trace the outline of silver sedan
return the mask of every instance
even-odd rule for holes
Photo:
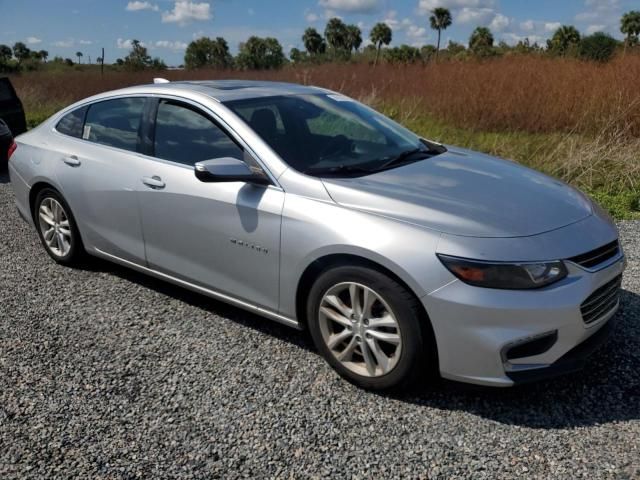
[[[616,228],[607,214],[582,193],[556,180],[511,162],[423,139],[364,105],[333,91],[291,84],[240,81],[162,82],[109,92],[75,103],[17,139],[10,156],[9,170],[18,210],[36,229],[48,254],[61,265],[79,262],[86,253],[100,257],[249,310],[295,328],[308,329],[320,353],[342,377],[365,388],[383,389],[408,385],[433,372],[452,380],[504,387],[580,369],[589,353],[607,336],[619,303],[619,291],[625,263]]]

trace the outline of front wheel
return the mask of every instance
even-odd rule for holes
[[[421,326],[420,306],[414,296],[395,280],[374,269],[357,266],[344,266],[330,269],[321,274],[311,289],[308,300],[307,315],[311,335],[317,348],[330,365],[344,378],[361,387],[374,390],[381,390],[407,386],[426,370],[426,355]]]

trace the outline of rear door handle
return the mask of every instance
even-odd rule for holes
[[[161,189],[165,187],[165,184],[159,176],[154,176],[150,177],[143,177],[142,180],[143,183],[151,188],[156,189]]]
[[[81,162],[76,155],[70,155],[65,157],[64,158],[63,160],[65,164],[66,164],[73,167],[81,166]]]

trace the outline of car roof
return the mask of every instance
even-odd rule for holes
[[[117,93],[142,93],[157,90],[162,93],[184,91],[189,91],[201,93],[221,102],[236,100],[284,95],[292,95],[320,93],[329,93],[329,91],[321,88],[296,84],[292,83],[250,80],[207,80],[203,81],[180,81],[137,86],[121,90]]]

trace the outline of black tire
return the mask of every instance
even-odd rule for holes
[[[428,335],[423,335],[421,323],[429,320],[423,318],[421,308],[415,296],[399,283],[383,273],[374,269],[362,266],[342,266],[328,269],[319,275],[311,289],[307,301],[307,315],[309,331],[316,347],[325,359],[343,378],[362,388],[375,391],[413,387],[427,376],[422,375],[430,370],[427,360],[435,357],[426,350],[431,348]],[[333,287],[344,282],[353,282],[367,287],[374,291],[386,302],[393,312],[399,327],[402,346],[400,354],[396,364],[388,373],[377,376],[361,375],[345,367],[335,356],[325,342],[320,325],[320,305],[324,296]]]
[[[53,260],[60,264],[70,266],[79,264],[85,257],[85,252],[81,237],[77,227],[77,224],[69,206],[60,193],[52,188],[43,188],[37,195],[34,204],[33,217],[38,235],[45,250]],[[69,223],[70,237],[70,249],[65,255],[57,255],[47,244],[44,237],[39,217],[40,206],[48,199],[52,199],[59,203],[63,208]]]

